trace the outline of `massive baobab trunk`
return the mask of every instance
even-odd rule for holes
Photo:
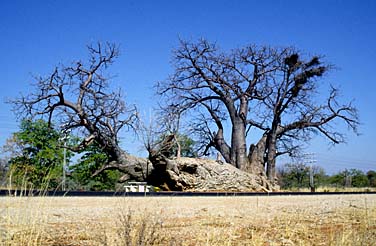
[[[150,176],[147,179],[150,184],[160,187],[165,190],[190,191],[246,191],[267,192],[275,190],[277,187],[270,183],[264,176],[252,174],[242,171],[230,164],[201,158],[188,158],[184,157],[173,159],[169,159],[159,154],[151,156],[150,160],[153,161],[154,169]]]
[[[200,158],[175,157],[171,156],[167,159],[166,154],[169,155],[174,145],[170,140],[175,139],[169,136],[165,136],[165,140],[150,144],[154,148],[149,148],[149,159],[153,166],[153,170],[147,179],[148,183],[160,187],[165,190],[174,190],[185,191],[189,190],[200,191],[254,191],[263,192],[278,189],[278,187],[268,181],[265,175],[262,175],[263,171],[256,174],[252,174],[238,168],[231,164],[224,162],[220,159],[216,161],[208,159]]]

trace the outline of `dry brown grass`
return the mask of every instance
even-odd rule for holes
[[[376,187],[341,187],[325,186],[321,186],[316,188],[316,192],[376,192]],[[281,191],[288,191],[297,192],[295,191],[304,192],[311,192],[310,188],[298,188],[297,187],[289,189]]]
[[[345,195],[335,196],[322,196],[257,197],[177,197],[123,198],[43,197],[0,197],[0,245],[148,245],[285,245],[376,245],[376,195]]]

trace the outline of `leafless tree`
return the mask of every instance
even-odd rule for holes
[[[87,47],[90,55],[87,63],[78,61],[67,67],[63,66],[56,67],[52,73],[46,77],[38,77],[30,94],[23,96],[12,101],[16,113],[21,117],[42,117],[48,120],[48,122],[57,121],[62,125],[63,131],[72,130],[79,130],[85,139],[74,150],[82,149],[86,146],[95,141],[100,145],[110,158],[110,162],[103,166],[96,174],[107,169],[118,169],[127,173],[125,178],[133,178],[137,179],[138,175],[135,172],[134,167],[145,164],[143,160],[131,156],[120,148],[118,136],[121,129],[126,128],[130,129],[135,127],[137,122],[138,116],[136,108],[125,104],[120,91],[111,91],[111,80],[105,73],[107,69],[119,55],[119,51],[116,45],[108,43],[104,44],[98,43]]]
[[[305,61],[301,58],[298,51],[291,47],[284,48],[262,47],[251,45],[225,53],[219,50],[216,44],[212,44],[205,40],[200,40],[195,43],[181,41],[180,47],[174,52],[173,61],[175,72],[170,78],[157,84],[157,91],[165,103],[166,110],[173,110],[183,112],[187,111],[191,112],[192,127],[200,135],[204,152],[213,147],[219,151],[225,160],[240,169],[259,174],[266,172],[269,180],[274,181],[276,176],[275,169],[275,161],[278,156],[284,154],[291,154],[297,150],[302,140],[306,141],[316,134],[321,134],[335,144],[344,142],[344,135],[337,131],[334,124],[341,121],[356,132],[358,123],[358,118],[356,110],[351,104],[339,105],[337,89],[332,87],[327,100],[317,102],[318,84],[320,80],[332,67],[322,63],[320,58],[315,56]],[[247,147],[247,136],[252,129],[257,129],[263,133],[258,142]],[[226,141],[226,124],[230,125],[229,135],[230,140]]]
[[[316,134],[321,134],[333,144],[337,144],[345,142],[345,136],[336,127],[336,123],[340,123],[340,120],[356,133],[359,122],[356,108],[350,103],[342,105],[338,103],[338,90],[330,85],[328,97],[316,102],[320,80],[332,67],[322,63],[319,57],[314,57],[306,61],[301,60],[295,50],[290,50],[283,59],[283,61],[278,69],[279,74],[275,74],[273,79],[268,86],[270,91],[262,102],[261,108],[266,112],[270,112],[263,120],[258,122],[265,131],[264,136],[263,150],[264,164],[267,164],[267,175],[270,180],[276,178],[275,168],[276,158],[281,155],[286,154],[293,155],[299,148],[303,141],[308,141]]]

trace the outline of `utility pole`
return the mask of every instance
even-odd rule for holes
[[[65,130],[63,132],[64,135],[62,139],[64,141],[63,154],[63,158],[62,175],[63,173],[62,182],[62,191],[66,191],[66,174],[67,158],[66,154],[67,146],[67,141],[69,138],[69,134],[68,136],[69,131]]]
[[[64,139],[64,143],[63,158],[63,175],[62,186],[62,190],[65,191],[66,189],[66,169],[65,171],[66,163],[66,135],[65,133]]]
[[[313,169],[313,163],[316,163],[316,160],[314,158],[315,154],[313,153],[306,153],[308,154],[303,154],[304,159],[306,164],[309,164],[309,175],[310,177],[309,182],[310,180],[309,184],[311,191],[311,192],[315,192],[314,176]]]
[[[311,164],[310,169],[310,186],[311,192],[315,192],[314,180],[312,166]]]

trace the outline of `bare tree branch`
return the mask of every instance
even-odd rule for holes
[[[96,43],[98,44],[88,46],[89,56],[89,61],[85,63],[77,61],[68,66],[57,67],[50,75],[44,78],[36,78],[35,88],[30,94],[23,96],[12,101],[16,114],[21,117],[38,117],[47,118],[48,122],[57,121],[63,126],[63,130],[80,130],[84,135],[84,139],[81,144],[71,149],[79,151],[94,141],[98,143],[108,155],[113,166],[115,161],[118,166],[126,166],[130,158],[119,146],[119,131],[126,127],[133,129],[137,128],[138,115],[136,107],[126,105],[122,98],[121,91],[111,91],[111,81],[105,73],[107,68],[115,61],[119,54],[119,50],[116,45],[109,43]],[[103,167],[105,169],[109,167]]]

